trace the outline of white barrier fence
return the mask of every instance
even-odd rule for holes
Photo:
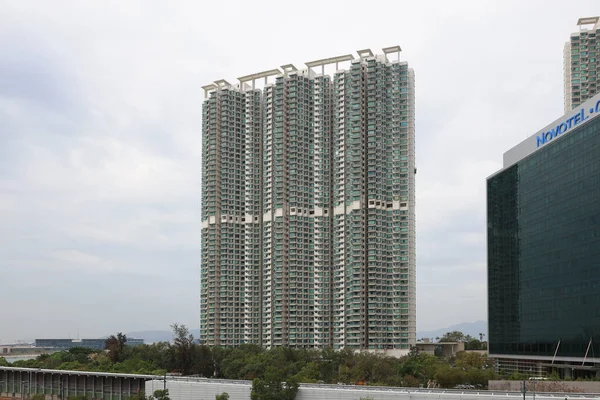
[[[510,400],[523,400],[523,393],[489,391],[404,388],[359,386],[347,385],[333,385],[301,384],[295,400],[357,400],[368,398],[374,400],[495,400],[501,399]],[[169,390],[169,397],[173,400],[215,400],[215,396],[224,392],[229,393],[229,400],[249,400],[252,386],[250,381],[223,380],[211,379],[190,379],[183,378],[175,379],[169,378],[165,381],[161,380],[146,381],[146,394],[150,394],[165,387]],[[600,400],[600,394],[548,393],[539,393],[527,392],[524,400]]]

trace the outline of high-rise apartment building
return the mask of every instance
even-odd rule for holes
[[[587,18],[580,18],[577,23],[579,27],[579,31],[571,34],[570,41],[565,44],[564,51],[564,95],[565,113],[566,113],[600,92],[600,84],[598,80],[600,77],[600,17],[589,17]]]
[[[300,70],[291,65],[239,78],[235,86],[222,79],[204,87],[206,97],[203,108],[201,338],[208,345],[235,346],[245,343],[272,346],[353,348],[406,351],[416,342],[415,241],[415,118],[414,74],[405,62],[399,61],[400,46],[384,48],[382,55],[374,55],[370,50],[306,63],[306,69]]]

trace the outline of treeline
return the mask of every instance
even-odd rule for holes
[[[123,335],[110,336],[106,344],[107,350],[102,351],[80,348],[40,356],[35,359],[13,362],[13,366],[19,367],[93,371],[161,375],[168,372],[215,378],[255,380],[275,375],[278,380],[301,383],[338,383],[417,387],[435,381],[442,387],[448,388],[463,384],[485,387],[488,380],[496,378],[492,365],[486,356],[477,353],[463,352],[450,359],[446,359],[414,351],[402,358],[387,357],[366,352],[358,353],[348,350],[335,351],[331,349],[320,350],[277,348],[266,350],[254,345],[244,345],[237,348],[212,348],[196,344],[185,326],[174,325],[174,343],[160,343],[132,347],[124,345],[127,338]]]
[[[462,342],[465,346],[465,350],[487,350],[487,343],[483,339],[485,335],[484,333],[479,333],[479,339],[478,339],[467,334],[466,335],[459,331],[452,331],[448,332],[441,337],[429,338],[432,342]]]

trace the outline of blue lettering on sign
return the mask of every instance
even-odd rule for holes
[[[539,148],[560,135],[567,132],[589,118],[589,115],[586,114],[586,110],[582,108],[578,113],[560,123],[555,127],[550,130],[543,132],[536,137],[536,147]],[[589,112],[591,114],[600,112],[600,100],[596,104],[595,109],[590,107]]]

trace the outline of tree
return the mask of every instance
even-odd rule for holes
[[[483,344],[480,340],[473,338],[467,337],[468,339],[465,343],[465,350],[481,350],[485,349]]]
[[[227,392],[223,392],[223,393],[216,395],[216,400],[229,400],[229,394]]]
[[[272,367],[267,370],[264,379],[258,378],[254,379],[253,382],[251,394],[251,400],[294,400],[298,390],[299,385],[295,380],[291,379],[285,380],[285,377],[281,374],[280,370],[276,370]]]
[[[441,387],[446,388],[450,388],[454,387],[459,384],[463,383],[464,379],[464,371],[459,368],[453,368],[448,365],[445,365],[439,368],[435,376],[435,380]]]
[[[154,398],[151,396],[145,396],[145,393],[142,391],[140,391],[126,398],[126,400],[151,400]],[[45,400],[45,396],[44,394],[44,399],[41,400]]]
[[[109,336],[105,342],[105,350],[108,350],[110,359],[114,363],[119,362],[123,360],[123,356],[125,345],[127,341],[127,336],[119,332],[116,336],[114,335]]]
[[[408,382],[415,378],[418,382],[423,383],[434,378],[437,369],[441,361],[436,357],[432,355],[424,353],[419,354],[410,354],[402,358],[402,363],[398,369],[398,373]],[[407,382],[402,384],[404,384],[408,386]]]
[[[9,364],[7,360],[3,357],[0,357],[0,366],[9,366]]]
[[[490,366],[487,356],[477,353],[460,351],[456,356],[456,366],[464,370],[469,369],[482,369],[489,368]]]
[[[167,389],[163,390],[155,390],[153,394],[153,397],[157,400],[170,400],[169,395],[169,390]]]
[[[190,369],[190,374],[200,375],[205,377],[209,377],[213,376],[214,372],[214,363],[212,353],[210,348],[206,346],[202,345],[194,345],[192,357],[191,356],[192,361]]]
[[[411,375],[408,375],[404,377],[402,381],[402,386],[407,387],[419,387],[420,383],[420,381],[415,377]]]
[[[302,368],[294,377],[298,382],[307,383],[316,383],[320,379],[321,371],[319,364],[316,362],[310,362],[305,364]]]
[[[448,332],[445,334],[440,338],[440,342],[462,342],[466,341],[466,337],[462,332],[458,331],[451,331],[453,332]]]
[[[420,354],[419,349],[415,346],[411,346],[409,350],[408,356],[410,357],[414,357]]]
[[[185,325],[180,325],[175,323],[171,325],[173,331],[174,343],[174,355],[175,367],[184,375],[188,375],[193,362],[192,358],[194,350],[194,337],[190,333],[188,329]]]

